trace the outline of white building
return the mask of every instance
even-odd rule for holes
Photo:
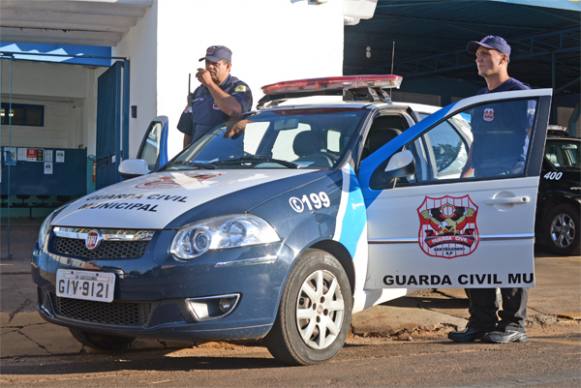
[[[85,149],[89,165],[93,156],[97,159],[96,177],[107,169],[113,175],[120,158],[135,156],[150,119],[159,115],[168,115],[170,128],[169,149],[174,153],[181,149],[182,136],[175,127],[186,102],[188,75],[204,64],[197,61],[204,55],[207,46],[217,44],[229,46],[233,52],[233,74],[248,83],[252,90],[255,104],[262,95],[260,86],[282,80],[343,74],[344,26],[373,16],[377,0],[223,0],[201,1],[177,0],[76,0],[62,1],[0,0],[0,50],[4,54],[0,63],[2,75],[2,103],[7,118],[9,104],[25,109],[30,106],[43,106],[42,122],[33,127],[4,121],[0,133],[3,146],[32,149]],[[62,180],[57,163],[49,175],[36,163],[42,179]],[[121,61],[116,77],[101,77],[115,61]],[[17,167],[35,162],[30,159],[17,161],[13,174],[21,178]],[[93,58],[92,64],[78,64],[81,57],[87,58],[92,55],[112,58]],[[67,179],[73,179],[70,175],[85,168],[78,164],[66,171]],[[92,190],[91,169],[86,175],[80,176]],[[18,186],[24,183],[13,177],[13,194],[19,192]],[[58,194],[47,189],[29,194]],[[199,84],[192,74],[192,90]],[[96,55],[88,46],[100,46]]]

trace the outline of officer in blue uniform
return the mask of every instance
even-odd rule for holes
[[[199,59],[205,61],[205,68],[198,68],[196,77],[201,84],[191,96],[177,128],[184,133],[184,148],[188,146],[205,134],[213,127],[230,119],[238,117],[243,113],[251,110],[253,100],[251,91],[247,84],[230,74],[232,53],[230,49],[224,46],[211,46],[207,48],[205,56]],[[191,122],[187,119],[190,114],[191,112]]]
[[[474,138],[469,154],[469,159],[463,173],[463,177],[490,177],[523,173],[528,145],[528,137],[532,122],[529,112],[529,103],[525,100],[519,100],[505,104],[486,104],[473,110],[471,116],[471,125]],[[501,288],[503,310],[499,312],[499,307],[496,297],[496,288],[487,289],[465,289],[469,299],[469,310],[470,316],[467,327],[463,330],[449,333],[448,337],[455,342],[472,342],[479,339],[488,342],[498,343],[523,342],[527,340],[525,330],[527,295],[527,288]],[[477,94],[529,89],[525,84],[509,76],[508,65],[510,60],[511,48],[502,37],[490,35],[478,41],[470,42],[467,47],[468,52],[475,55],[478,74],[486,80],[487,87]],[[497,314],[501,317],[499,322]]]

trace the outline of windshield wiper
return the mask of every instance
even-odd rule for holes
[[[176,161],[169,166],[167,167],[171,168],[175,166],[183,166],[191,168],[204,169],[216,169],[216,165],[212,163],[207,162],[189,161]]]
[[[298,165],[292,162],[287,161],[273,158],[272,157],[255,155],[247,155],[245,156],[231,159],[221,160],[216,163],[223,164],[238,164],[251,163],[256,164],[260,163],[269,162],[276,163],[286,167],[295,169],[298,168]]]

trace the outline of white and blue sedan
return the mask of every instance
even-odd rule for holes
[[[536,202],[551,95],[550,89],[515,91],[471,97],[442,108],[391,102],[384,89],[400,85],[399,76],[353,76],[283,82],[265,87],[259,110],[217,127],[160,168],[156,161],[124,160],[119,171],[132,178],[84,196],[53,212],[43,223],[33,255],[33,277],[38,289],[38,311],[48,321],[68,327],[81,343],[95,348],[118,351],[126,349],[137,336],[193,340],[261,340],[276,358],[291,364],[314,364],[332,358],[344,345],[353,313],[405,294],[409,288],[468,287],[529,287],[534,284],[533,231]],[[145,155],[159,156],[160,126],[153,125],[144,142]],[[304,103],[315,95],[341,94],[338,102]],[[493,137],[481,138],[482,125],[493,126]],[[529,124],[520,119],[523,107]]]

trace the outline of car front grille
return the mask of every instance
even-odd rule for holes
[[[70,227],[61,227],[57,226],[53,228],[53,234],[48,248],[50,253],[64,256],[90,260],[99,259],[129,259],[138,258],[143,256],[148,245],[154,235],[154,231],[148,230],[131,230],[125,229],[121,230],[111,229],[94,229]]]
[[[62,298],[51,293],[51,298],[53,301],[54,311],[57,316],[80,321],[110,325],[142,327],[147,323],[151,310],[151,303],[125,303],[115,302],[109,303]]]
[[[54,237],[51,252],[59,255],[87,259],[128,259],[142,257],[149,242],[147,241],[102,241],[96,249],[90,250],[86,248],[84,240],[71,238],[59,237]]]

